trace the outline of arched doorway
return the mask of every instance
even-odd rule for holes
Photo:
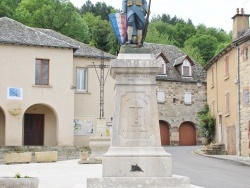
[[[25,112],[24,116],[23,135],[23,141],[24,145],[33,146],[56,146],[57,144],[57,121],[56,116],[54,112],[49,106],[42,104],[37,104],[30,106]]]
[[[0,146],[4,146],[5,144],[5,116],[3,111],[1,107],[0,108]]]
[[[162,146],[170,145],[170,133],[169,124],[167,122],[163,121],[160,120],[159,123],[160,127],[161,143]]]
[[[179,130],[179,145],[182,146],[191,146],[196,145],[196,130],[194,124],[190,122],[184,122],[180,125]]]

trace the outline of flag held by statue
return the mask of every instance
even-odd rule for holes
[[[114,32],[116,38],[119,42],[121,45],[125,43],[126,37],[126,28],[127,30],[126,21],[126,15],[121,13],[112,13],[114,14],[109,14],[109,19]]]

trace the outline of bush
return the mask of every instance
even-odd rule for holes
[[[206,104],[201,111],[198,112],[199,124],[200,129],[201,133],[202,136],[206,138],[206,143],[207,145],[211,143],[214,139],[215,130],[216,122],[215,118],[211,115],[209,108],[210,107]]]

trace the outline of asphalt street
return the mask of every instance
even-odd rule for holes
[[[172,154],[173,168],[173,174],[176,174],[190,177],[191,183],[198,186],[209,188],[250,188],[250,167],[241,163],[229,160],[224,160],[206,157],[195,154],[191,152],[201,147],[199,146],[190,146],[186,147],[178,146],[174,147],[173,146],[165,148],[167,152]]]
[[[246,188],[250,187],[250,166],[244,165],[241,163],[229,160],[222,160],[198,155],[191,152],[201,147],[202,146],[183,147],[177,146],[175,147],[171,146],[165,148],[167,152],[172,154],[173,168],[173,174],[191,177],[190,178],[192,184],[198,186],[209,188]],[[31,164],[0,165],[0,177],[7,176],[15,176],[16,173],[20,173],[23,176],[38,177],[40,180],[39,188],[86,188],[87,178],[102,178],[102,164],[78,164],[78,160],[67,160],[65,161],[60,161],[52,163],[29,163]]]

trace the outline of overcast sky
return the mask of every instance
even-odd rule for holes
[[[164,14],[162,13],[168,14],[172,17],[176,15],[178,19],[179,18],[186,20],[191,19],[194,25],[196,26],[201,23],[202,23],[209,27],[221,28],[228,32],[232,29],[232,18],[236,13],[236,8],[244,8],[246,14],[250,14],[250,0],[151,0],[151,16],[153,15]],[[113,6],[114,8],[121,9],[122,0],[90,0],[94,4],[97,2],[105,2],[109,6]],[[76,7],[80,8],[87,0],[70,0]]]

